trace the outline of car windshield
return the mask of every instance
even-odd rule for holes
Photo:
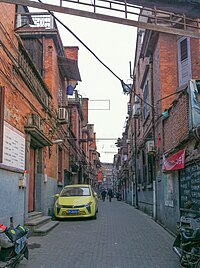
[[[64,188],[61,193],[60,195],[61,197],[66,196],[90,196],[90,191],[89,187],[66,187],[68,188]]]

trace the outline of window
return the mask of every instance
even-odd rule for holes
[[[192,77],[191,65],[190,46],[190,39],[185,37],[184,37],[178,40],[178,60],[179,78],[179,86],[181,86],[187,83]]]
[[[143,104],[143,116],[144,120],[148,117],[150,110],[150,106],[146,103],[150,103],[149,92],[149,85],[148,80],[147,80],[144,85],[143,90],[143,98],[145,102]]]
[[[142,155],[143,169],[143,182],[142,180],[143,185],[145,185],[147,181],[147,166],[146,159],[146,155],[144,150],[142,150]]]
[[[71,196],[88,196],[92,195],[90,193],[90,189],[87,187],[67,187],[63,189],[60,195],[61,197],[66,196],[70,197]]]
[[[23,39],[23,42],[26,49],[29,53],[30,56],[41,76],[43,76],[43,71],[44,73],[43,66],[43,47],[42,43],[39,39],[33,38],[26,38],[28,39]]]
[[[3,145],[3,135],[4,119],[4,107],[5,103],[4,105],[5,99],[5,92],[4,87],[0,87],[0,163],[2,163]]]

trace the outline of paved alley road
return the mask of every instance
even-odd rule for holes
[[[137,210],[131,206],[123,202],[119,202],[114,199],[110,204],[107,199],[105,203],[99,202],[99,211],[97,220],[83,220],[63,221],[46,236],[40,237],[33,237],[29,238],[30,256],[29,260],[23,260],[18,268],[111,268],[180,268],[178,258],[172,250],[173,237],[169,233],[156,223],[148,216]]]

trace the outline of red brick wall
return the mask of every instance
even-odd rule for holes
[[[200,79],[200,39],[197,39],[193,38],[195,39],[190,39],[191,51],[192,70],[192,78],[195,79]]]
[[[0,13],[1,23],[5,26],[6,30],[11,36],[12,40],[15,41],[14,38],[14,31],[13,31],[15,27],[15,21],[16,5],[12,4],[8,4],[0,3]],[[8,45],[9,47],[9,44]]]
[[[153,55],[153,89],[155,108],[155,113],[156,111],[155,117],[157,118],[161,113],[162,107],[161,109],[161,105],[160,101],[158,104],[158,100],[162,98],[161,87],[161,77],[160,71],[161,73],[160,66],[160,60],[161,62],[160,55],[160,40],[159,38],[155,48]]]
[[[188,119],[189,113],[188,109],[189,105],[189,100],[187,92],[186,94],[182,94],[178,100],[178,102],[174,102],[174,104],[170,110],[169,113],[169,117],[163,121],[164,151],[166,151],[177,146],[189,133],[189,122],[188,124],[189,118]]]
[[[82,98],[82,104],[83,116],[84,118],[83,125],[86,125],[88,122],[88,98]]]
[[[62,86],[60,79],[57,62],[57,53],[53,41],[49,39],[46,42],[45,52],[46,50],[45,60],[45,80],[53,97],[53,109],[52,118],[47,115],[41,105],[34,96],[18,74],[14,70],[11,62],[2,49],[1,50],[0,70],[5,74],[0,73],[0,84],[5,87],[5,120],[19,130],[25,133],[24,128],[28,123],[28,115],[32,113],[39,114],[43,120],[44,128],[44,134],[52,140],[57,137],[50,137],[49,132],[49,128],[54,128],[55,120],[57,116],[56,112],[58,107],[58,90],[60,85]],[[14,47],[18,48],[18,42],[14,35],[15,7],[16,5],[0,4],[0,13],[1,21],[8,33],[6,35],[0,30],[0,37],[2,42],[9,50],[12,55],[17,58],[17,52]],[[44,162],[45,160],[47,175],[53,178],[57,178],[57,149],[58,145],[52,145],[52,154],[49,159],[49,151],[47,147]],[[68,151],[64,155],[64,168],[69,167],[69,162]],[[9,41],[7,37],[11,37]]]
[[[78,61],[78,52],[79,48],[77,47],[65,47],[65,50],[66,56],[69,60],[70,59]]]
[[[58,92],[60,85],[60,79],[58,65],[57,57],[57,53],[56,48],[52,39],[45,39],[45,81],[48,86],[53,98],[54,103],[54,107],[57,111],[58,107]]]
[[[178,51],[177,40],[175,35],[164,34],[160,34],[160,66],[161,82],[162,88],[160,88],[160,89],[162,93],[162,98],[169,95],[169,94],[174,93],[176,89],[178,86]],[[162,101],[162,111],[169,108],[170,107],[173,100],[174,100],[175,96],[172,96],[167,98]]]

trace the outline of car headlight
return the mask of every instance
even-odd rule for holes
[[[58,203],[56,203],[56,208],[62,209],[60,208],[64,207]]]
[[[88,207],[92,205],[92,202],[90,202],[84,206]]]
[[[91,208],[92,202],[89,202],[89,203],[85,205],[85,206],[89,213],[91,213]]]
[[[57,214],[59,214],[61,209],[63,206],[58,203],[56,203],[55,206],[56,206]]]

